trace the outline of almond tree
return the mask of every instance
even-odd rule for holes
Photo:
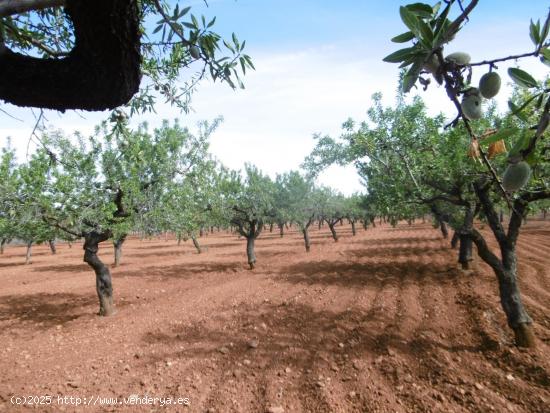
[[[550,29],[550,13],[542,23],[530,21],[529,32],[535,49],[520,55],[499,57],[472,63],[468,53],[456,53],[444,56],[445,45],[457,37],[479,0],[471,0],[466,6],[460,5],[460,14],[452,22],[448,17],[451,9],[457,2],[449,0],[443,8],[417,3],[401,7],[400,16],[409,31],[393,38],[393,42],[404,43],[412,41],[412,46],[397,51],[386,57],[384,61],[400,63],[407,70],[401,82],[403,90],[408,93],[417,83],[428,87],[432,79],[443,86],[457,110],[457,116],[449,125],[454,126],[462,124],[470,141],[471,150],[485,167],[485,173],[474,182],[474,191],[499,247],[500,254],[496,254],[490,249],[481,233],[472,227],[469,233],[477,247],[479,255],[493,270],[497,279],[502,307],[506,315],[508,324],[514,332],[517,346],[535,347],[531,318],[523,305],[518,284],[516,245],[522,223],[529,210],[530,203],[550,198],[547,177],[541,174],[547,171],[543,145],[544,134],[550,121],[550,92],[545,82],[539,82],[528,73],[517,67],[508,69],[508,74],[517,85],[526,89],[525,99],[510,100],[511,116],[517,116],[525,121],[529,112],[534,113],[536,118],[535,125],[526,125],[521,128],[500,128],[490,138],[493,143],[508,141],[511,148],[508,152],[507,163],[503,173],[491,161],[488,152],[479,144],[489,136],[476,130],[476,121],[484,116],[481,107],[484,99],[489,99],[498,94],[501,80],[497,71],[499,62],[533,57],[540,58],[543,63],[550,63],[550,53],[548,37]],[[507,203],[510,211],[507,225],[501,223],[496,204],[501,202]],[[471,71],[487,67],[487,72],[482,76],[478,87],[470,85]],[[532,175],[543,179],[530,179]]]
[[[246,238],[247,242],[246,250],[248,262],[250,269],[254,269],[256,264],[255,245],[255,241],[262,232],[266,220],[271,219],[275,217],[273,190],[274,187],[273,182],[268,176],[263,174],[258,168],[248,163],[245,167],[245,176],[243,180],[237,174],[227,174],[227,183],[224,184],[226,215],[230,223],[236,227],[239,234]]]
[[[144,125],[134,132],[124,127],[116,133],[107,134],[105,125],[97,129],[96,134],[88,138],[78,135],[70,139],[57,132],[51,133],[43,139],[49,149],[45,149],[52,160],[53,189],[50,202],[42,205],[44,219],[50,224],[78,238],[84,238],[84,259],[96,273],[96,287],[100,304],[100,315],[108,316],[114,313],[113,292],[110,270],[98,256],[99,244],[110,239],[119,239],[148,219],[149,214],[156,210],[157,203],[166,186],[177,174],[184,173],[196,159],[194,153],[203,138],[195,138],[188,131],[177,124],[172,126],[165,122],[162,127],[154,130],[152,135]]]
[[[297,171],[293,171],[279,176],[277,182],[279,183],[286,194],[287,204],[287,213],[288,220],[297,224],[303,236],[305,245],[306,252],[310,252],[310,247],[309,228],[312,224],[318,215],[317,194],[312,180],[304,177]]]
[[[5,245],[15,236],[15,218],[16,208],[15,204],[17,189],[17,166],[15,162],[15,150],[10,147],[8,142],[8,146],[2,149],[0,161],[0,254],[3,254]]]

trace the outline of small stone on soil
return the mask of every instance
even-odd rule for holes
[[[227,347],[223,346],[218,349],[219,352],[223,354],[227,354],[229,353],[229,349]]]
[[[250,340],[248,343],[248,347],[252,349],[256,349],[257,348],[259,344],[258,340]]]
[[[284,408],[280,406],[270,406],[266,411],[266,413],[284,413]]]

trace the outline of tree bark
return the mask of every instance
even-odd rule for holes
[[[113,241],[114,251],[114,266],[116,267],[120,265],[122,256],[122,246],[125,241],[126,237],[126,235],[124,235],[119,238]]]
[[[111,275],[109,269],[99,258],[97,254],[99,247],[99,243],[105,241],[110,238],[111,234],[109,231],[100,233],[95,231],[85,234],[84,239],[85,239],[83,248],[85,252],[83,260],[93,269],[96,275],[96,289],[99,300],[99,316],[109,316],[115,314],[115,309],[113,301],[113,291]]]
[[[202,252],[201,246],[200,245],[198,241],[194,235],[191,235],[192,240],[193,244],[194,245],[196,249],[198,254],[201,254]]]
[[[355,236],[356,236],[356,227],[355,223],[356,224],[355,220],[350,220],[352,228],[352,235]]]
[[[283,222],[279,222],[278,224],[280,236],[280,238],[283,238],[284,234],[284,229],[285,223]]]
[[[7,240],[5,238],[1,238],[3,239],[0,239],[0,254],[3,254],[4,252],[4,248]]]
[[[333,238],[335,242],[338,242],[338,237],[335,228],[335,226],[337,222],[332,223],[328,222],[326,223],[328,224]]]
[[[251,235],[247,237],[247,254],[248,262],[250,269],[254,269],[255,267],[256,260],[255,251],[255,239],[254,235]]]
[[[304,239],[306,252],[310,252],[310,241],[308,229],[306,226],[302,231]]]
[[[140,31],[138,2],[134,0],[67,0],[65,10],[74,27],[75,44],[68,56],[60,59],[52,58],[38,58],[13,52],[6,47],[0,54],[0,99],[18,106],[30,106],[64,111],[68,109],[77,109],[97,111],[116,108],[128,102],[138,90],[141,78]]]
[[[527,209],[528,202],[519,197],[514,203],[507,234],[504,229],[495,210],[494,205],[489,195],[487,186],[476,182],[474,188],[483,209],[485,215],[500,248],[501,259],[490,250],[481,234],[476,229],[472,230],[472,236],[480,257],[493,269],[498,281],[501,305],[506,315],[509,327],[514,331],[516,344],[521,347],[536,347],[535,337],[532,328],[532,320],[522,303],[521,295],[517,281],[517,266],[516,243],[521,225]]]
[[[461,233],[459,237],[460,238],[459,255],[459,260],[458,260],[461,265],[462,269],[466,270],[470,269],[470,263],[473,259],[472,254],[472,248],[473,244],[472,239],[470,235],[466,233]]]
[[[56,253],[56,244],[55,240],[48,240],[48,242],[52,255],[55,255]]]
[[[271,233],[273,232],[274,224],[272,223],[270,223],[269,230],[270,234]]]
[[[32,241],[28,241],[26,245],[27,245],[26,252],[25,264],[31,264],[32,262],[32,246],[33,242]]]
[[[448,231],[446,223],[443,221],[439,221],[440,229],[442,233],[442,235],[444,239],[448,239]]]
[[[457,246],[460,238],[459,232],[458,231],[454,231],[453,236],[451,240],[451,247],[452,249],[456,249]]]

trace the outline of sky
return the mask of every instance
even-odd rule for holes
[[[160,125],[162,119],[177,119],[192,130],[200,120],[211,120],[221,115],[225,120],[211,138],[211,153],[229,168],[242,169],[245,162],[253,163],[269,175],[297,169],[315,145],[314,134],[338,136],[343,122],[350,117],[359,121],[364,120],[373,92],[383,92],[385,104],[391,105],[398,86],[398,65],[382,62],[383,57],[403,46],[390,42],[392,37],[407,30],[399,18],[399,6],[409,3],[404,1],[340,0],[208,0],[208,7],[200,0],[192,0],[179,5],[191,5],[193,14],[217,18],[213,29],[227,39],[234,32],[247,43],[246,52],[252,57],[256,70],[248,73],[244,78],[246,89],[234,91],[224,84],[203,82],[192,98],[193,113],[183,114],[167,105],[159,105],[156,114],[149,114],[133,119],[134,124],[146,121],[153,127]],[[533,46],[529,38],[529,19],[545,19],[550,3],[542,0],[513,1],[509,0],[480,0],[469,21],[453,42],[446,46],[444,54],[464,50],[476,61],[532,51]],[[0,109],[21,120],[16,120],[0,112],[0,145],[5,145],[9,135],[21,162],[34,149],[29,140],[35,121],[31,110],[0,104]],[[94,126],[107,117],[108,113],[68,112],[64,114],[48,111],[46,117],[52,127],[71,133],[78,130],[88,134]],[[319,184],[329,185],[346,194],[364,191],[354,167],[329,167],[319,178]],[[442,87],[431,86],[428,92],[417,91],[425,100],[432,115],[443,111],[451,118],[455,113]],[[522,61],[519,66],[539,78],[548,74],[548,68],[533,57]],[[498,106],[504,111],[510,87],[506,85],[497,98]],[[506,70],[511,64],[503,64],[497,68],[505,83],[509,82]],[[487,70],[478,68],[474,72],[474,82]]]

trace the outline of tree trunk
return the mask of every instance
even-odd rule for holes
[[[333,238],[335,242],[338,242],[338,238],[337,234],[335,230],[335,226],[336,222],[332,223],[332,224],[328,222],[326,223],[328,224]]]
[[[247,237],[247,253],[248,263],[250,267],[250,269],[254,269],[256,261],[255,251],[254,246],[255,248],[255,239],[254,235],[251,235]]]
[[[280,237],[283,238],[284,234],[284,226],[285,224],[281,222],[279,223],[278,224],[280,235]]]
[[[352,231],[352,235],[355,236],[356,234],[356,229],[355,220],[351,220],[350,223],[351,221]]]
[[[362,225],[364,230],[366,231],[368,227],[368,224],[366,220],[362,220]]]
[[[114,251],[114,266],[116,267],[120,265],[122,254],[122,246],[126,238],[126,235],[125,235],[113,241]]]
[[[202,226],[199,231],[199,237],[203,237],[204,233],[204,230]]]
[[[310,252],[310,240],[308,231],[308,227],[305,227],[302,231],[304,239],[306,252]]]
[[[52,255],[55,255],[56,253],[56,244],[55,240],[48,240],[48,242]]]
[[[439,222],[440,226],[440,229],[442,233],[444,239],[448,239],[448,231],[447,226],[445,222],[440,220]]]
[[[523,305],[519,288],[517,281],[517,273],[516,254],[514,250],[510,250],[505,253],[507,257],[513,264],[496,273],[498,279],[501,304],[506,315],[508,324],[514,332],[516,344],[520,347],[535,347],[535,338],[532,329],[532,320],[526,311]]]
[[[180,233],[178,233],[177,236],[177,245],[180,246],[181,244],[181,242],[182,238]]]
[[[201,254],[202,252],[201,246],[200,245],[198,241],[194,235],[191,235],[192,240],[193,244],[194,245],[196,249],[198,254]]]
[[[67,242],[69,249],[72,249],[72,242],[70,241]]]
[[[0,254],[3,254],[4,252],[4,247],[6,243],[6,239],[4,238],[3,237],[0,241]]]
[[[322,225],[322,221],[320,219],[318,222],[318,230],[321,230]]]
[[[459,232],[458,231],[454,231],[453,236],[451,240],[451,247],[452,249],[456,249],[457,246],[460,238]]]
[[[373,227],[374,228],[376,228],[375,217],[371,218],[370,220]]]
[[[343,226],[344,224],[343,219],[340,219],[339,222],[340,222],[340,226]]]
[[[84,249],[84,260],[94,271],[96,275],[96,289],[99,300],[99,316],[109,316],[115,314],[115,309],[113,301],[113,291],[111,275],[109,269],[99,258],[97,254],[99,247],[99,243],[107,240],[111,236],[110,232],[99,233],[95,231],[91,231],[93,232],[85,234]]]
[[[270,223],[269,232],[271,233],[273,232],[274,224],[272,223]]]
[[[25,264],[31,264],[32,262],[32,246],[33,242],[32,241],[28,241],[27,243],[26,256],[25,260]]]
[[[460,241],[459,252],[459,260],[458,260],[462,267],[462,269],[466,270],[470,269],[470,263],[473,259],[472,254],[472,247],[473,243],[470,235],[466,233],[461,233],[459,236]]]
[[[532,320],[523,305],[517,279],[517,265],[516,244],[523,218],[525,217],[528,203],[521,198],[515,199],[507,233],[500,222],[489,194],[487,185],[474,184],[474,188],[483,208],[484,213],[500,248],[500,258],[491,252],[481,234],[474,229],[471,234],[478,250],[478,255],[493,269],[498,281],[501,305],[506,315],[509,327],[514,331],[516,345],[520,347],[536,347],[535,337],[532,328]]]

